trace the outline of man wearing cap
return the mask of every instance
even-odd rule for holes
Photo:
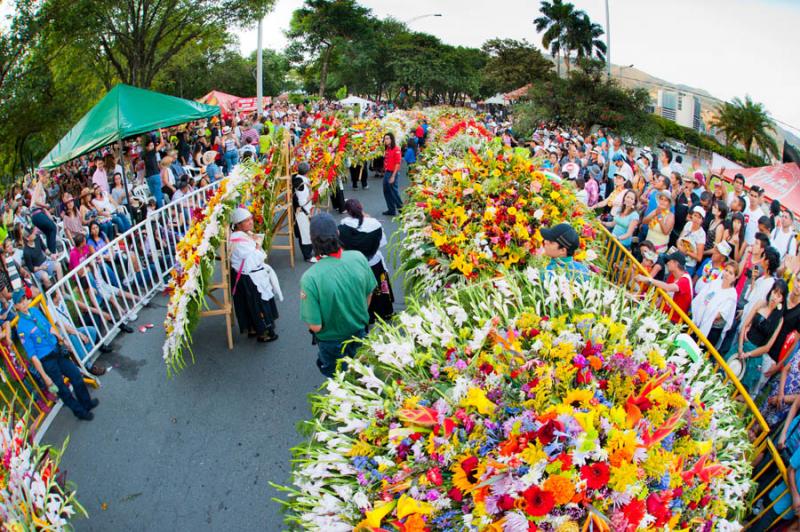
[[[541,235],[543,239],[543,246],[544,254],[551,259],[546,268],[549,272],[551,270],[562,269],[574,273],[574,275],[587,278],[589,273],[588,269],[584,263],[574,261],[573,256],[579,247],[580,241],[577,233],[568,223],[562,223],[550,228],[544,228],[540,230]]]
[[[706,261],[698,272],[698,277],[695,286],[695,290],[698,294],[705,289],[711,282],[721,278],[725,265],[729,258],[732,248],[727,241],[723,240],[714,246],[710,260]]]
[[[319,348],[317,365],[321,373],[327,377],[333,376],[339,358],[354,356],[357,348],[356,343],[342,344],[353,338],[362,338],[366,335],[369,318],[368,306],[377,283],[365,257],[361,252],[353,250],[342,251],[338,238],[337,222],[326,212],[312,217],[310,224],[311,243],[319,261],[303,274],[300,282],[301,318],[315,336]]]
[[[640,282],[646,283],[666,291],[672,298],[677,307],[683,310],[684,313],[688,313],[694,294],[691,277],[685,270],[686,257],[681,253],[677,252],[664,256],[669,274],[665,282],[660,281],[644,275],[637,275],[636,280]],[[666,302],[662,302],[662,311],[665,312],[673,323],[680,323],[680,316],[672,310]]]
[[[58,395],[67,407],[69,407],[77,418],[83,420],[92,420],[94,416],[90,411],[99,404],[99,400],[91,398],[78,367],[66,355],[65,341],[57,330],[38,308],[29,308],[29,301],[23,289],[18,289],[12,296],[14,305],[19,317],[17,332],[23,346],[33,365],[40,374],[48,388],[57,387]],[[64,381],[64,377],[68,378],[74,391],[74,396]]]
[[[615,167],[614,175],[620,175],[624,178],[625,182],[630,182],[633,178],[633,173],[632,169],[628,163],[623,153],[618,152],[613,155],[612,160],[612,167]]]

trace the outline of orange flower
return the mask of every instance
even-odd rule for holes
[[[554,475],[547,478],[543,485],[543,490],[552,492],[555,504],[558,505],[562,505],[571,502],[575,494],[575,489],[573,481],[566,476],[558,475]]]

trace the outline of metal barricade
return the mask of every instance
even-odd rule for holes
[[[756,465],[754,477],[755,482],[773,468],[777,469],[777,474],[767,482],[767,486],[759,489],[753,501],[757,501],[766,496],[770,490],[781,480],[788,486],[786,465],[770,437],[770,428],[751,396],[731,370],[722,356],[697,327],[687,314],[680,309],[666,292],[651,285],[643,285],[634,280],[637,274],[648,275],[648,273],[629,251],[602,225],[597,224],[599,248],[603,250],[606,267],[602,273],[610,281],[629,290],[657,309],[663,310],[670,317],[677,314],[680,323],[688,328],[687,332],[702,348],[706,359],[711,361],[723,373],[724,383],[730,383],[734,389],[732,399],[742,402],[747,407],[748,417],[746,426],[749,434],[757,426],[759,432],[753,442],[755,450],[754,457],[764,456],[764,461]],[[752,517],[745,527],[751,526],[762,518],[774,505],[774,500]],[[777,517],[770,527],[776,523],[791,510],[791,506]],[[788,493],[788,487],[782,494]]]
[[[176,261],[176,244],[192,225],[194,211],[203,207],[222,181],[218,181],[193,192],[148,214],[147,218],[87,257],[52,286],[45,295],[36,296],[32,304],[39,306],[68,342],[88,381],[98,383],[85,368],[102,347],[118,334],[120,325],[132,319],[134,314],[161,290]],[[11,342],[0,347],[4,364],[0,371],[0,402],[17,416],[28,415],[32,430],[37,440],[58,410],[54,405],[58,398],[48,392],[19,345]]]

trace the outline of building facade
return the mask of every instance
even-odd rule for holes
[[[685,127],[693,128],[698,131],[705,131],[705,127],[704,122],[701,116],[702,106],[699,98],[693,94],[677,91],[663,89],[659,89],[657,93],[655,113],[662,117],[673,121]]]

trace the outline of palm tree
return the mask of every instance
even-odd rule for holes
[[[569,49],[577,51],[577,58],[590,58],[594,55],[600,60],[605,62],[606,44],[600,39],[605,33],[601,25],[592,22],[587,14],[582,11],[578,11],[572,22],[568,35]]]
[[[775,124],[762,104],[753,101],[750,96],[746,96],[744,102],[738,97],[717,107],[717,115],[711,123],[725,135],[726,145],[740,142],[749,155],[754,145],[759,146],[763,152],[767,153],[777,158],[781,154],[775,140],[769,133],[775,131]]]
[[[570,49],[568,45],[568,37],[571,23],[575,13],[574,5],[570,3],[565,3],[561,0],[543,0],[539,9],[542,16],[535,18],[533,22],[537,32],[544,32],[542,39],[543,46],[548,49],[556,62],[557,72],[560,77],[560,57],[562,52],[567,59],[567,69],[569,69],[569,61]]]

